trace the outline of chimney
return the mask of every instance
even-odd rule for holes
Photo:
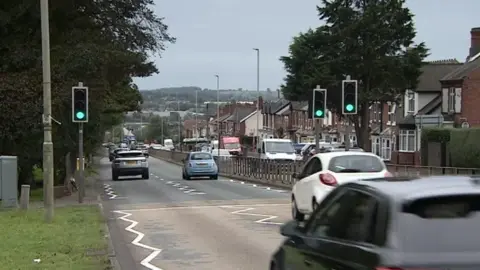
[[[480,27],[475,27],[477,28],[472,28],[470,32],[471,36],[471,45],[469,54],[469,58],[471,58],[475,56],[476,54],[480,53]]]

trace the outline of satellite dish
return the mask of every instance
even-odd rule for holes
[[[470,126],[468,122],[464,122],[461,124],[461,128],[469,128]]]

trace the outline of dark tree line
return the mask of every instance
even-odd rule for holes
[[[77,126],[71,122],[71,88],[80,81],[89,87],[89,107],[90,121],[85,126],[85,150],[87,154],[92,153],[102,140],[106,130],[122,121],[124,112],[137,110],[142,98],[136,86],[132,81],[132,77],[144,77],[158,72],[154,63],[149,60],[149,55],[162,53],[166,44],[176,41],[168,33],[168,28],[152,10],[153,0],[119,0],[114,2],[105,0],[50,0],[50,21],[52,90],[52,116],[63,124],[53,124],[53,134],[56,183],[62,182],[67,173],[64,168],[66,153],[71,153],[72,159],[76,158],[77,140]],[[0,7],[0,64],[0,155],[18,155],[19,161],[20,182],[28,182],[31,178],[32,166],[42,164],[42,152],[43,130],[41,116],[43,107],[40,16],[39,1],[19,0],[17,1],[5,1]]]
[[[284,65],[287,73],[281,90],[285,97],[292,100],[307,100],[317,84],[328,89],[328,107],[336,113],[341,112],[341,81],[348,75],[359,81],[359,115],[350,119],[354,122],[359,144],[369,150],[368,137],[368,128],[369,120],[369,106],[376,101],[397,101],[404,93],[406,89],[415,89],[423,61],[428,55],[428,50],[424,43],[414,44],[416,33],[413,21],[413,15],[405,5],[405,0],[322,0],[321,5],[317,7],[319,17],[325,24],[294,37],[292,44],[289,48],[289,55],[280,58]]]

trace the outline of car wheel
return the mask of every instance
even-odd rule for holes
[[[187,180],[190,180],[192,178],[187,174],[185,174],[185,178],[183,179]]]
[[[219,179],[218,178],[218,175],[213,175],[215,176],[211,176],[210,179],[215,180]]]
[[[142,178],[148,180],[149,178],[149,172],[147,172],[149,171],[145,172],[142,174]]]
[[[185,178],[185,174],[186,173],[182,172],[182,179],[185,180],[186,176]]]
[[[113,181],[117,181],[118,179],[118,175],[114,172],[112,170],[112,179]]]
[[[305,217],[305,215],[303,213],[299,212],[298,207],[297,207],[295,198],[292,198],[291,204],[292,218],[297,221],[302,222],[300,221],[304,221]]]

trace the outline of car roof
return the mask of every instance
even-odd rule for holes
[[[363,180],[347,183],[346,186],[356,186],[378,191],[397,201],[409,201],[429,197],[465,194],[476,194],[480,195],[480,176],[463,176],[447,175],[445,176],[411,177],[402,177],[384,178]]]
[[[121,150],[123,151],[119,151],[118,154],[131,153],[143,154],[143,152],[138,150]]]
[[[193,154],[212,154],[208,152],[197,151],[193,151],[195,152],[190,152],[191,156]]]
[[[319,158],[327,158],[329,159],[340,156],[349,156],[353,155],[370,156],[374,157],[379,158],[378,156],[372,153],[368,152],[350,151],[340,151],[338,152],[329,152],[316,154],[315,156]]]

